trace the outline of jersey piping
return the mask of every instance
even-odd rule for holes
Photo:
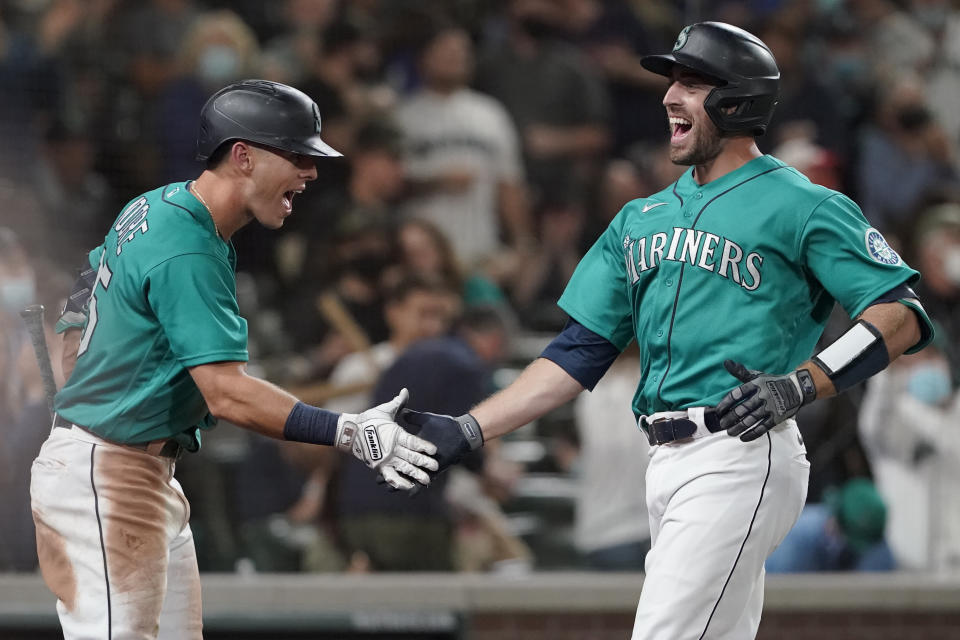
[[[112,639],[112,606],[109,576],[102,523],[99,506],[99,500],[94,477],[96,444],[91,444],[90,467],[90,479],[99,534],[101,551],[102,552],[105,588],[107,603],[107,636],[108,640]]]
[[[666,404],[661,394],[663,386],[670,372],[672,361],[672,336],[682,284],[683,277],[687,263],[683,262],[680,267],[680,274],[678,278],[677,287],[672,309],[670,323],[667,336],[667,363],[663,375],[657,388],[657,399]],[[712,198],[701,208],[691,224],[690,228],[695,229],[696,225],[706,208],[719,198],[742,185],[755,179],[775,171],[785,168],[785,166],[777,166],[749,177],[723,191]],[[674,183],[673,192],[680,200],[682,206],[683,200],[676,191],[679,180]]]
[[[728,575],[700,636],[698,640],[702,640],[706,635],[709,626],[742,555],[744,549],[751,533],[764,496],[767,483],[769,479],[772,464],[771,460],[772,456],[772,441],[769,431],[765,434],[768,443],[767,464],[767,469],[761,489],[759,498],[748,528],[733,565]]]

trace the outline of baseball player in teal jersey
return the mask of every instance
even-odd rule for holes
[[[99,247],[89,254],[92,271],[70,301],[61,329],[82,325],[75,366],[65,387],[56,395],[54,428],[33,465],[31,492],[41,569],[45,580],[58,599],[57,607],[65,638],[147,639],[159,637],[179,640],[202,637],[200,581],[190,526],[188,503],[172,473],[178,455],[199,449],[201,434],[219,419],[274,437],[347,449],[400,489],[430,481],[425,472],[436,468],[433,445],[403,431],[392,419],[406,398],[405,390],[390,402],[358,414],[338,414],[304,404],[277,387],[247,374],[247,326],[238,309],[234,271],[237,258],[229,237],[253,218],[275,230],[291,214],[293,197],[317,177],[316,158],[340,155],[321,140],[318,108],[305,94],[283,84],[246,80],[219,91],[202,108],[198,156],[208,167],[197,180],[167,185],[137,197],[125,206]]]
[[[918,277],[868,224],[855,204],[844,195],[813,184],[794,169],[758,150],[754,137],[764,132],[776,101],[780,74],[770,50],[753,35],[730,25],[707,22],[685,27],[670,54],[644,57],[645,68],[671,79],[663,101],[671,130],[671,161],[693,167],[666,190],[627,204],[581,261],[558,304],[571,316],[566,328],[512,385],[458,418],[401,410],[397,422],[437,445],[440,471],[486,440],[513,430],[593,387],[619,352],[636,339],[641,349],[642,373],[632,405],[640,428],[652,446],[646,480],[652,544],[634,626],[633,640],[742,639],[755,637],[762,609],[765,560],[794,524],[806,498],[809,465],[794,415],[804,405],[862,382],[904,352],[920,350],[932,337],[932,327],[910,286]],[[810,357],[835,301],[856,320],[851,329],[821,352]]]

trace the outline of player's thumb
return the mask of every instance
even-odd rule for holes
[[[381,406],[381,410],[389,414],[392,420],[396,416],[397,412],[405,405],[409,397],[409,393],[406,388],[402,388],[398,395],[389,402]]]
[[[752,380],[756,377],[756,374],[747,369],[743,364],[730,359],[724,360],[724,366],[728,372],[742,382],[748,382]]]

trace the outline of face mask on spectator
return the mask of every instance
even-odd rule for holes
[[[943,261],[943,265],[944,273],[949,280],[955,285],[960,286],[960,246],[955,246],[946,250]]]
[[[36,293],[35,288],[34,278],[27,276],[20,277],[7,277],[0,280],[0,309],[10,312],[18,312],[28,305],[34,302]]]
[[[907,385],[908,392],[919,401],[932,406],[938,406],[944,403],[950,396],[952,392],[952,386],[949,372],[942,366],[934,363],[918,364],[912,369]]]
[[[223,45],[211,45],[204,49],[199,59],[198,72],[202,79],[212,84],[227,82],[237,77],[240,69],[240,58],[233,48]]]

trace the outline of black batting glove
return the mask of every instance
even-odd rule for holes
[[[470,413],[457,417],[407,409],[401,409],[396,415],[395,422],[409,433],[434,444],[437,448],[436,453],[430,456],[438,463],[438,470],[427,472],[431,480],[444,471],[450,466],[459,462],[467,454],[479,448],[484,444],[482,432],[475,418]],[[422,486],[416,486],[408,492],[412,496],[419,492]]]
[[[432,457],[438,462],[438,469],[431,473],[435,476],[450,466],[457,463],[468,453],[479,448],[484,444],[482,432],[475,418],[468,413],[458,417],[404,409],[397,414],[397,423],[409,432],[434,444],[438,450]]]
[[[816,396],[816,389],[810,373],[803,369],[784,375],[773,375],[754,370],[748,370],[743,364],[730,360],[724,360],[724,367],[743,384],[729,392],[716,407],[721,426],[731,436],[739,436],[742,441],[747,442],[757,439],[775,426],[794,416],[802,406],[813,401]]]

